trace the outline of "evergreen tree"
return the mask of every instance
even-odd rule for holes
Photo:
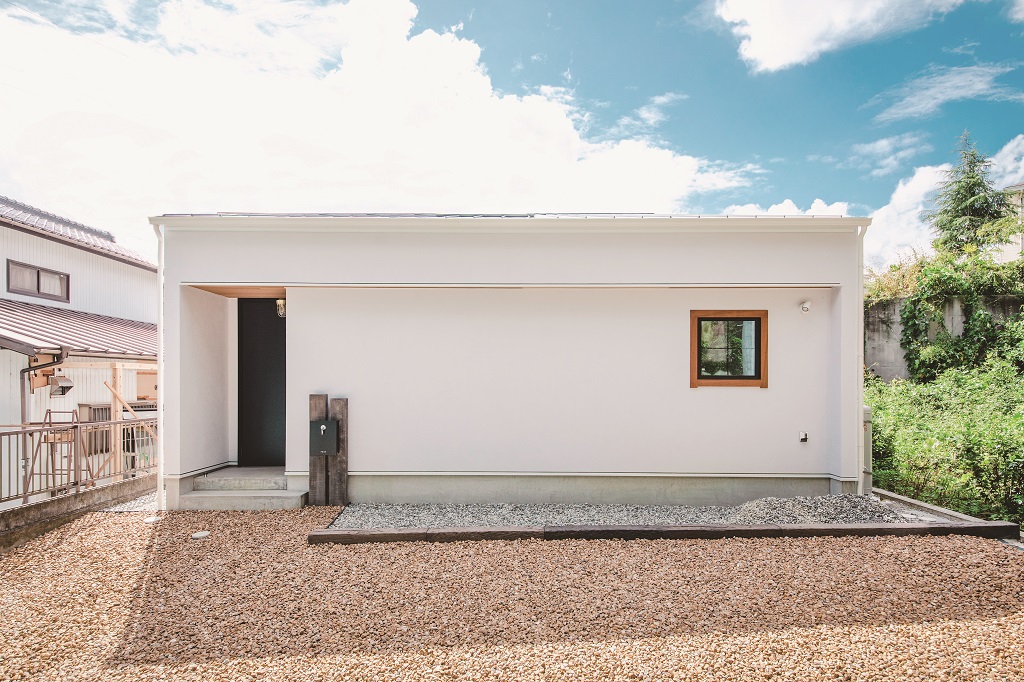
[[[936,209],[926,214],[925,218],[930,221],[937,235],[934,245],[938,251],[958,254],[992,245],[1005,240],[1011,227],[1007,219],[1011,208],[1007,193],[996,189],[989,178],[990,159],[976,149],[967,130],[961,135],[958,151],[959,163],[946,172],[946,180],[941,184],[936,199]]]

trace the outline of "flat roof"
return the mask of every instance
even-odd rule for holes
[[[687,231],[806,232],[845,232],[861,230],[871,224],[871,218],[830,215],[727,215],[631,213],[291,213],[219,212],[166,214],[149,218],[151,224],[172,229],[201,230],[278,231],[297,229],[316,231],[479,232],[562,232],[683,232]]]
[[[785,219],[840,218],[847,216],[834,214],[794,215],[759,214],[663,214],[647,212],[630,213],[618,212],[601,213],[597,212],[570,212],[490,213],[374,212],[218,212],[214,213],[177,213],[165,214],[151,218],[151,222],[161,218],[176,218],[180,217],[201,218],[273,217],[278,218],[418,218],[481,219],[600,219],[692,219],[696,218],[743,219],[755,218],[768,220]]]

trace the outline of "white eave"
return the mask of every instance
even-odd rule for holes
[[[755,216],[624,214],[504,214],[284,214],[218,213],[214,214],[173,214],[151,217],[150,223],[173,231],[312,232],[353,232],[452,233],[467,232],[490,233],[664,233],[710,232],[807,233],[862,233],[872,221],[869,217],[821,216]]]

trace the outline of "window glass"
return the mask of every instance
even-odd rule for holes
[[[66,288],[67,276],[60,273],[40,270],[39,275],[39,293],[44,295],[62,298],[66,298]]]
[[[757,378],[759,324],[759,320],[751,319],[701,319],[700,324],[700,356],[699,367],[701,377],[734,377]]]
[[[48,299],[69,302],[69,277],[66,273],[62,273],[26,264],[7,260],[8,284],[7,288],[9,292]]]
[[[9,290],[13,292],[19,292],[37,293],[37,269],[14,263],[9,263]]]

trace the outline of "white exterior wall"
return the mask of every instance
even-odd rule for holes
[[[176,287],[164,296],[164,319],[175,319],[179,334],[165,336],[163,365],[165,370],[160,380],[160,398],[165,412],[160,441],[165,453],[176,453],[164,463],[166,475],[178,475],[198,472],[230,461],[234,426],[230,424],[233,411],[228,398],[235,392],[229,385],[231,359],[237,356],[228,343],[229,327],[234,317],[230,312],[236,301],[188,287]]]
[[[288,289],[288,397],[322,393],[350,398],[350,471],[354,473],[599,473],[829,475],[827,424],[830,324],[830,289],[295,289]],[[690,309],[768,309],[769,345],[769,387],[690,387]],[[308,406],[305,400],[288,401],[288,470],[303,471],[308,466]],[[802,315],[798,305],[812,300],[812,313]],[[799,443],[799,431],[810,433],[809,443]]]
[[[213,398],[225,375],[213,370],[217,358],[231,359],[230,329],[209,323],[233,302],[189,288],[188,284],[275,284],[288,286],[287,468],[291,474],[307,471],[308,393],[350,397],[350,469],[363,472],[482,472],[663,473],[827,476],[853,482],[860,473],[862,330],[860,230],[870,219],[537,219],[395,219],[155,218],[164,227],[164,448],[170,477],[231,460],[232,415]],[[689,309],[769,309],[769,388],[689,388]],[[813,311],[802,316],[798,303],[811,299]],[[797,443],[798,431],[809,431],[809,443]],[[209,320],[200,329],[188,316]],[[196,371],[197,359],[211,371]]]
[[[126,319],[153,323],[157,322],[157,276],[155,272],[104,257],[98,254],[0,225],[0,252],[3,256],[3,285],[0,289],[0,297],[59,308],[71,309]],[[35,297],[9,293],[7,289],[6,259],[69,274],[70,303]]]
[[[20,396],[18,384],[20,370],[26,366],[27,360],[26,356],[4,349],[0,349],[0,425],[14,425],[20,423]]]

